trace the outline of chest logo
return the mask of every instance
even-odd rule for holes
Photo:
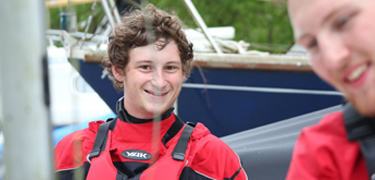
[[[124,158],[136,160],[148,160],[152,158],[151,154],[145,151],[133,149],[131,150],[126,150],[122,152],[122,155]]]

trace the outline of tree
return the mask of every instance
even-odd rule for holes
[[[251,44],[250,48],[269,51],[269,52],[278,53],[287,51],[292,44],[294,44],[293,35],[288,16],[286,2],[282,1],[275,1],[245,0],[247,1],[239,0],[192,0],[195,6],[204,20],[208,27],[227,26],[233,26],[236,30],[236,35],[234,39],[235,41],[243,40]],[[182,0],[177,1],[173,0],[149,0],[149,2],[160,8],[169,11],[174,10],[180,18],[188,27],[193,28],[197,27],[184,4]],[[83,21],[90,15],[92,3],[75,6],[78,21]],[[51,29],[59,29],[59,13],[65,9],[54,8],[50,10],[51,18]],[[99,2],[94,12],[94,18],[90,30],[91,33],[99,23],[104,14]]]

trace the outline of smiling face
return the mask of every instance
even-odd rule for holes
[[[121,70],[112,67],[115,78],[119,81],[124,83],[124,106],[130,115],[143,119],[150,119],[163,113],[170,108],[180,93],[182,84],[185,79],[185,72],[182,71],[182,66],[178,48],[175,42],[171,41],[161,50],[157,47],[158,42],[144,46],[134,48],[129,51],[129,62],[126,67],[124,73],[121,73]]]
[[[363,114],[369,116],[375,116],[375,23],[373,22],[375,17],[375,0],[288,0],[289,13],[296,41],[307,49],[309,53],[314,71],[323,79],[345,94],[346,98]]]

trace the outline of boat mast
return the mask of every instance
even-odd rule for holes
[[[44,6],[44,1],[14,0],[3,3],[0,7],[0,21],[2,25],[0,29],[0,84],[2,116],[4,137],[4,147],[5,179],[18,180],[49,180],[53,179],[53,168],[51,126],[48,109],[49,103],[47,61],[45,41]]]
[[[203,33],[209,41],[215,50],[218,54],[223,54],[222,50],[220,48],[211,35],[208,31],[208,30],[207,26],[194,5],[191,0],[184,0],[184,3],[188,9],[198,27],[203,31]]]

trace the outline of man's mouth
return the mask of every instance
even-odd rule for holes
[[[168,92],[163,93],[159,92],[153,92],[146,90],[145,91],[146,93],[151,94],[155,96],[163,96],[167,94]]]
[[[352,71],[347,77],[348,78],[346,78],[348,82],[352,82],[356,80],[364,73],[367,68],[368,68],[369,64],[365,63],[367,64],[364,64],[360,66],[359,66]]]

